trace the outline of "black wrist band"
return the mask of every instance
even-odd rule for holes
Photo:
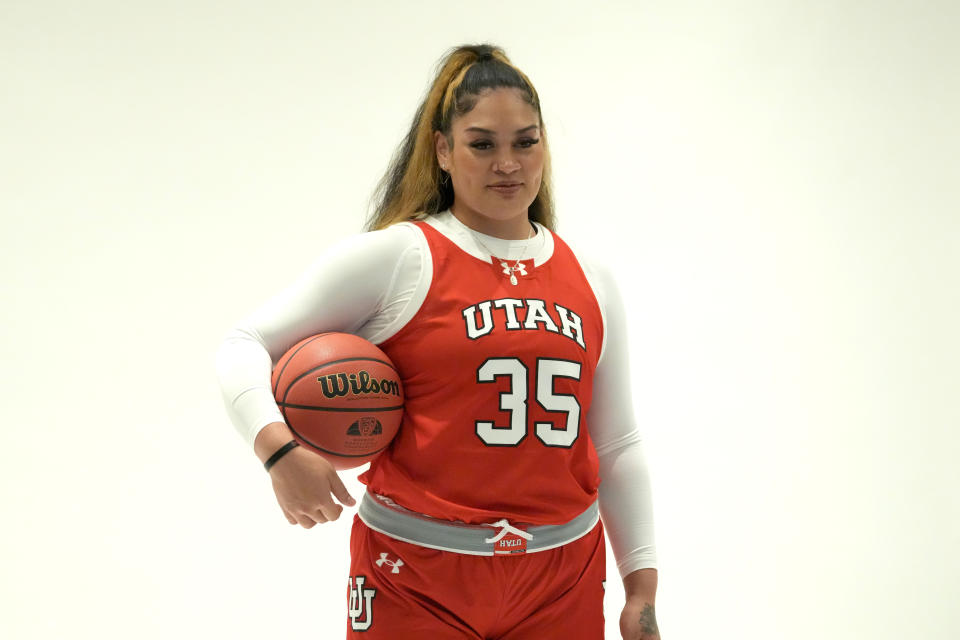
[[[292,440],[283,446],[268,458],[264,464],[265,470],[269,471],[272,466],[283,456],[291,450],[299,445],[296,440]]]

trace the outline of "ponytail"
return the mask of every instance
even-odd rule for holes
[[[553,207],[549,154],[538,94],[527,76],[512,64],[502,49],[491,45],[463,45],[450,50],[438,64],[438,70],[430,88],[415,115],[409,131],[394,155],[371,200],[372,211],[365,226],[367,230],[383,229],[393,224],[426,215],[433,215],[448,209],[453,203],[453,188],[438,165],[434,144],[434,132],[439,131],[449,138],[453,120],[471,111],[484,90],[500,88],[515,88],[534,109],[540,122],[541,138],[544,149],[544,163],[540,189],[528,212],[530,218],[553,230],[555,222]]]

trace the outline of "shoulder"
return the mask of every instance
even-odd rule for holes
[[[616,284],[613,271],[608,262],[600,252],[591,246],[559,236],[556,232],[552,232],[555,238],[568,247],[580,266],[603,312],[607,310],[612,302],[611,298],[616,295]]]
[[[429,253],[423,234],[415,225],[408,223],[399,223],[380,230],[359,232],[336,241],[320,254],[313,263],[313,269],[328,269],[335,266],[347,270],[356,274],[380,270],[393,270],[400,262],[418,262],[424,259]]]
[[[612,329],[613,334],[617,333],[616,320],[611,327],[611,319],[616,318],[621,314],[622,304],[612,269],[606,259],[595,249],[579,242],[570,242],[554,233],[554,237],[561,243],[567,246],[579,265],[592,292],[600,313],[602,323],[603,335],[598,363],[604,359]],[[620,339],[615,335],[615,341]]]
[[[347,237],[335,246],[345,249],[360,248],[369,250],[374,249],[390,254],[400,254],[411,248],[417,248],[422,245],[423,233],[416,225],[408,222],[394,224],[383,229],[358,233]]]

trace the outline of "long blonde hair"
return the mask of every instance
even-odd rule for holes
[[[538,94],[527,76],[512,64],[501,48],[487,44],[461,46],[450,50],[439,62],[436,77],[417,111],[408,134],[395,153],[385,174],[379,183],[371,199],[371,213],[365,225],[366,230],[383,229],[393,224],[418,217],[422,212],[431,215],[448,209],[453,203],[453,189],[449,180],[444,181],[435,153],[434,132],[440,130],[450,141],[452,120],[471,111],[484,90],[500,88],[514,88],[519,90],[525,101],[533,107],[538,116],[544,153],[543,172],[539,192],[528,210],[528,217],[551,229],[556,227],[550,173],[550,157]]]

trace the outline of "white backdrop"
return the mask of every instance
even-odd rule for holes
[[[213,370],[213,353],[227,328],[299,273],[320,250],[360,229],[368,198],[413,115],[436,61],[451,45],[487,41],[500,44],[539,87],[553,151],[561,234],[604,252],[617,267],[631,316],[633,387],[653,476],[660,564],[658,616],[664,639],[955,638],[960,634],[960,508],[958,504],[960,312],[958,4],[932,1],[770,0],[585,3],[529,2],[335,2],[1,0],[0,5],[0,188],[3,321],[2,538],[0,636],[13,639],[340,638],[344,632],[349,518],[308,531],[289,526],[276,506],[266,473],[225,418]],[[613,578],[607,592],[608,637],[614,638],[623,593]]]

